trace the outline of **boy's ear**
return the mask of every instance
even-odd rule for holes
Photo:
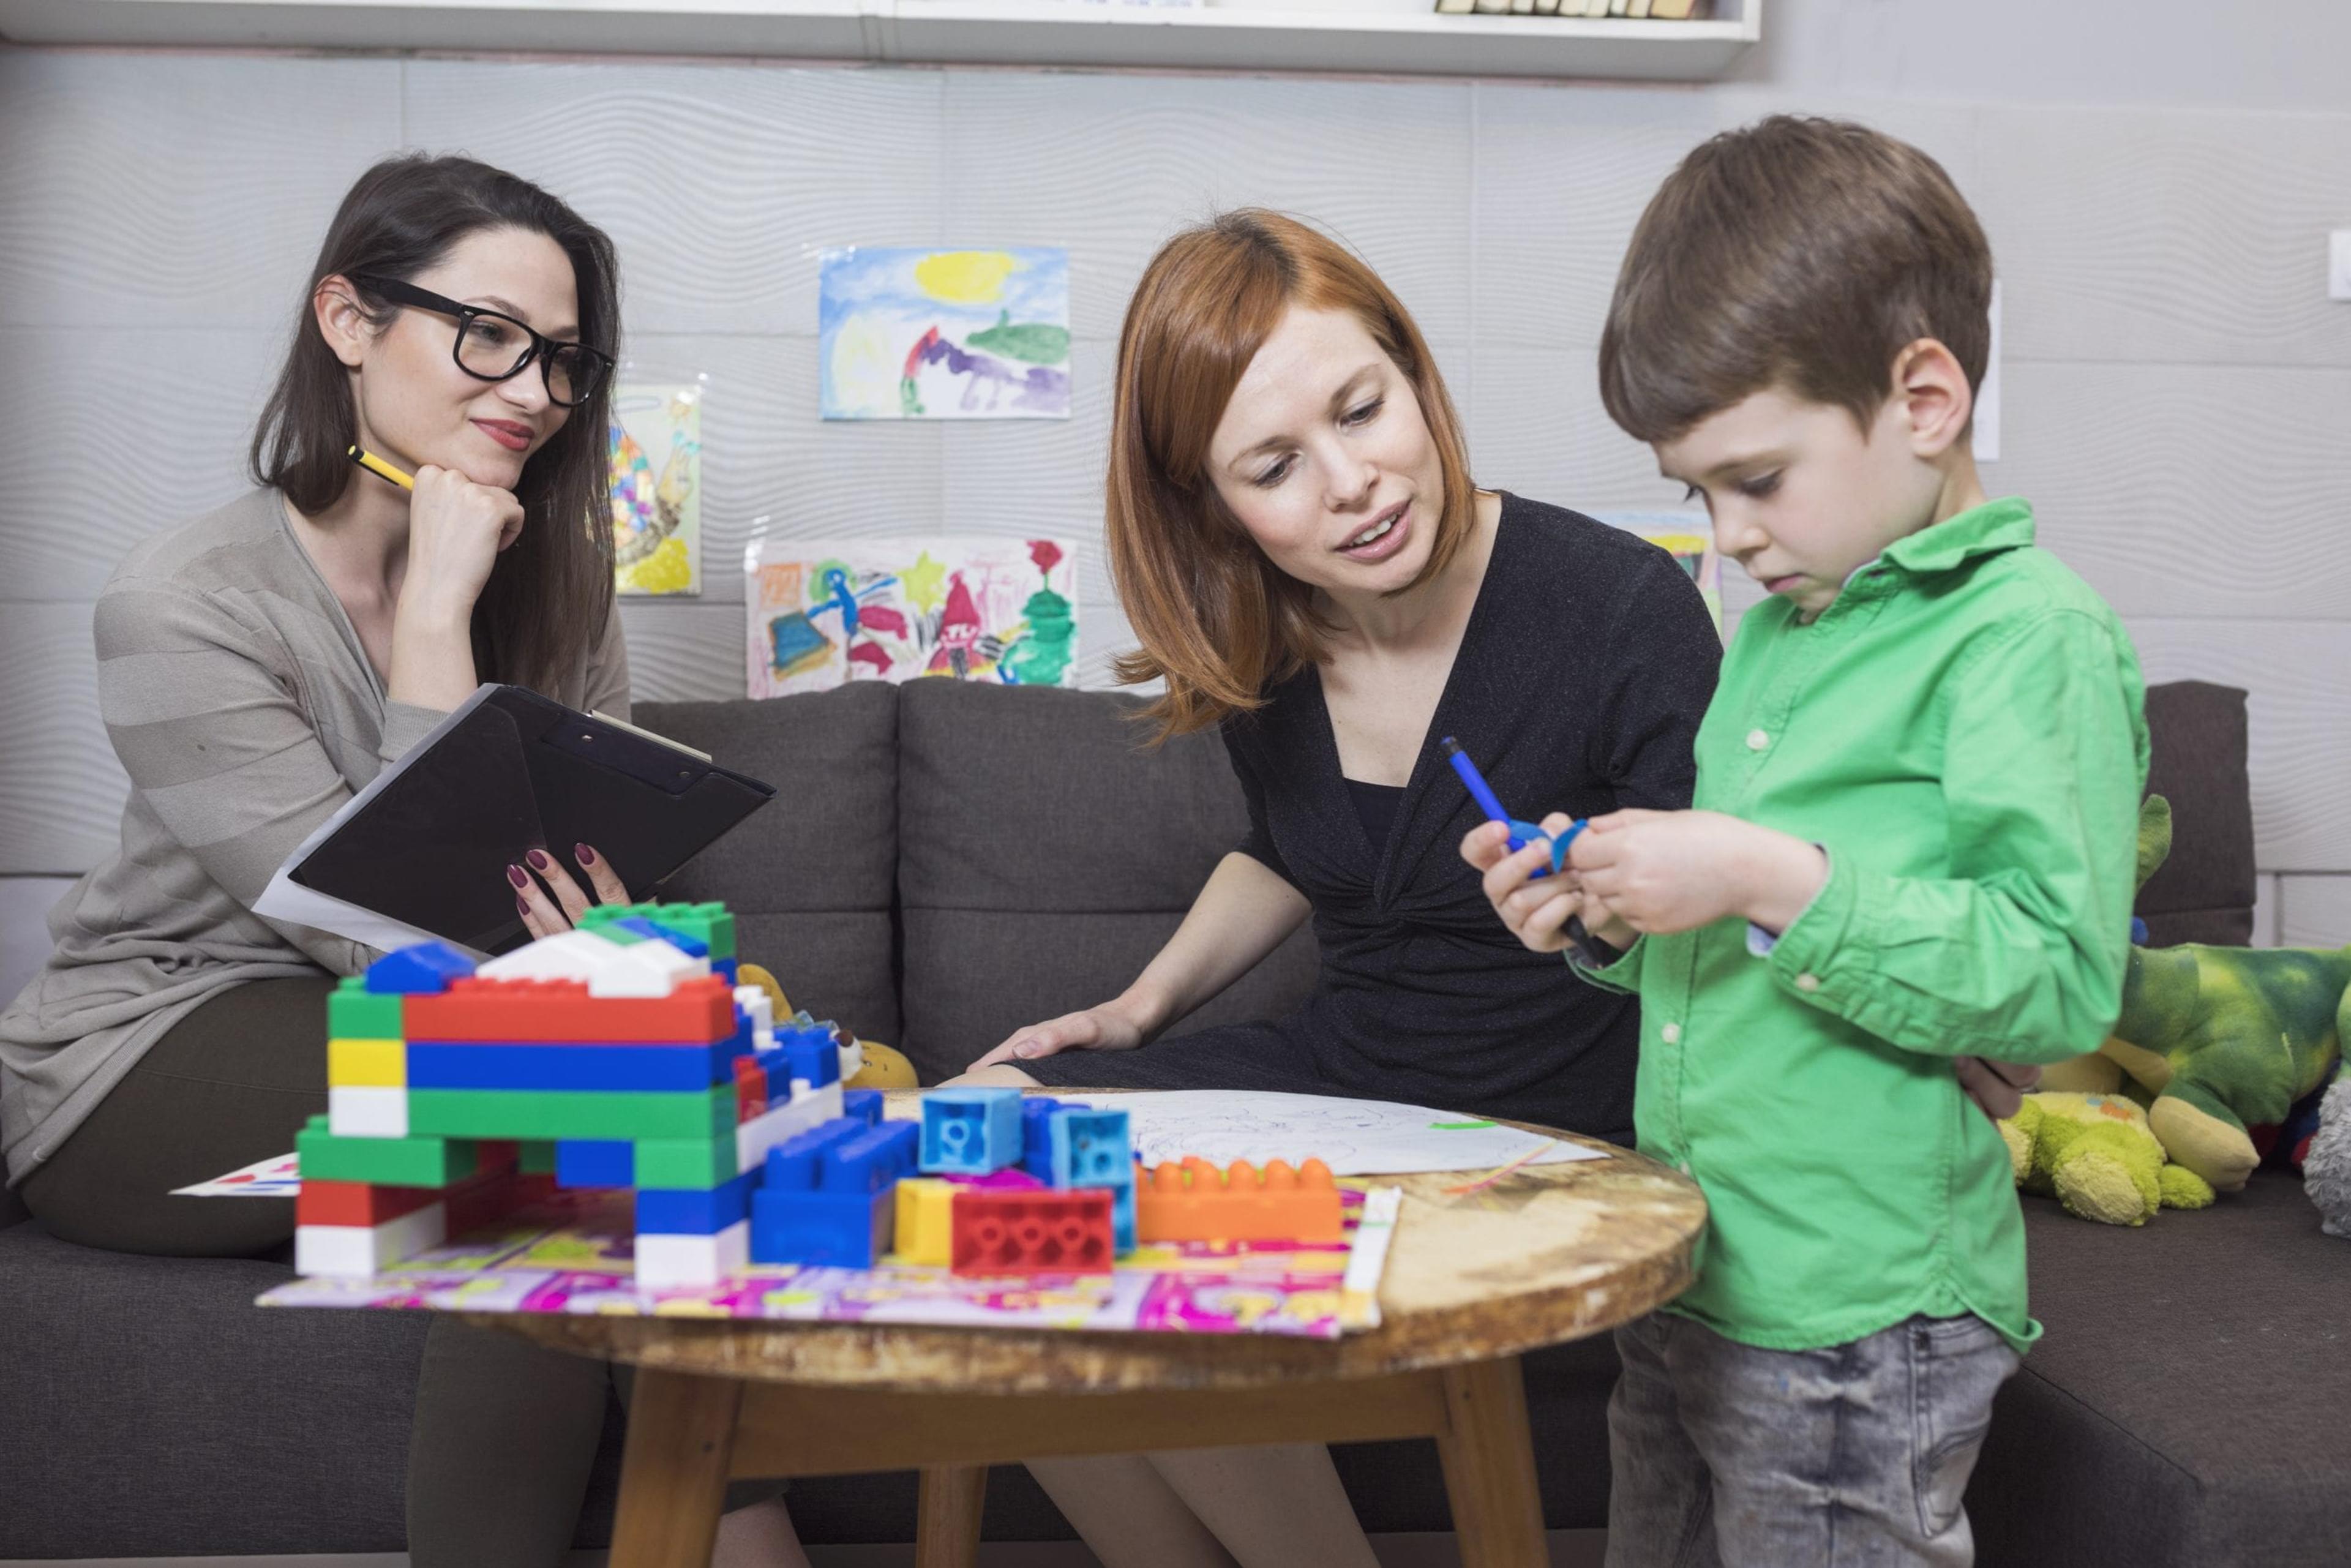
[[[1910,425],[1913,452],[1921,459],[1937,459],[1969,434],[1973,412],[1973,393],[1964,371],[1949,348],[1938,340],[1928,338],[1913,341],[1897,353],[1893,369],[1895,397],[1903,404]]]

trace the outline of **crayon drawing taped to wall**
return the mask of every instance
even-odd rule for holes
[[[1056,247],[943,251],[914,248],[860,246],[820,253],[819,348],[821,415],[828,420],[1068,418],[1070,409],[1069,274],[1066,250]]]
[[[821,542],[775,540],[756,534],[746,553],[747,689],[754,698],[829,689],[856,679],[903,681],[932,675],[1008,685],[1075,685],[1078,644],[1074,545],[1064,540],[946,538]]]

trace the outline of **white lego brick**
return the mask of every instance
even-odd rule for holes
[[[768,1151],[795,1134],[843,1114],[841,1085],[834,1083],[803,1092],[801,1084],[794,1085],[794,1097],[788,1103],[775,1107],[737,1127],[738,1173],[747,1172],[763,1163]]]
[[[733,992],[735,1002],[749,1019],[755,1034],[767,1034],[771,1041],[774,1020],[772,999],[763,987],[737,984]]]
[[[862,1044],[852,1034],[844,1039],[840,1047],[840,1078],[844,1084],[855,1077],[864,1065]]]
[[[372,1228],[308,1225],[297,1227],[295,1265],[298,1275],[365,1279],[444,1243],[446,1239],[445,1206],[437,1202]]]
[[[714,1235],[685,1235],[664,1233],[640,1233],[635,1239],[634,1263],[636,1284],[643,1289],[716,1285],[728,1275],[747,1268],[749,1221],[744,1219]]]
[[[330,1131],[337,1136],[396,1138],[407,1136],[409,1129],[407,1092],[406,1088],[370,1086],[331,1086],[329,1090]]]
[[[665,940],[653,939],[620,944],[590,931],[570,930],[547,936],[481,965],[475,974],[493,980],[523,979],[579,981],[584,983],[593,998],[664,997],[672,993],[679,980],[711,973],[706,958],[694,958]]]

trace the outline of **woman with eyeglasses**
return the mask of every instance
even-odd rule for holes
[[[285,1201],[173,1199],[171,1190],[285,1151],[307,1115],[326,1110],[326,993],[377,955],[354,942],[253,913],[272,872],[309,833],[486,680],[521,684],[570,706],[626,716],[630,685],[609,553],[606,443],[618,311],[616,256],[609,237],[538,186],[468,159],[389,159],[360,176],[329,226],[249,455],[256,490],[132,550],[94,611],[100,713],[131,782],[120,851],[78,883],[49,916],[55,948],[46,967],[0,1019],[0,1149],[28,1207],[55,1236],[95,1248],[172,1256],[248,1257],[284,1249],[295,1226]],[[435,1319],[427,1342],[412,1441],[409,1544],[416,1568],[556,1564],[570,1545],[611,1386],[609,1368]],[[506,869],[519,915],[535,936],[566,928],[592,901],[625,901],[621,881],[590,845]],[[806,1563],[772,1493],[724,1523],[716,1563]],[[354,447],[413,476],[413,492],[353,463]]]

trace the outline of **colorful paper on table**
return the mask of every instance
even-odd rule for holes
[[[610,428],[611,507],[617,591],[624,595],[688,595],[700,593],[701,457],[701,385],[622,384],[613,389]]]
[[[1068,253],[1060,247],[954,250],[863,246],[824,250],[820,255],[819,345],[821,414],[826,420],[1067,418],[1071,408]]]
[[[1222,1166],[1241,1158],[1259,1165],[1279,1157],[1299,1165],[1309,1157],[1321,1158],[1341,1177],[1434,1171],[1482,1171],[1508,1164],[1551,1142],[1536,1134],[1429,1108],[1382,1102],[1262,1092],[1176,1091],[1134,1092],[1112,1096],[1057,1095],[1127,1111],[1138,1159],[1148,1166],[1196,1155]],[[1580,1145],[1556,1144],[1528,1163],[1540,1165],[1607,1157]]]
[[[888,1263],[872,1270],[758,1264],[715,1287],[639,1291],[632,1278],[632,1200],[624,1191],[560,1192],[546,1206],[416,1258],[371,1280],[299,1279],[261,1296],[260,1305],[713,1318],[1208,1334],[1262,1334],[1331,1339],[1378,1326],[1376,1288],[1394,1212],[1393,1187],[1371,1194],[1376,1222],[1364,1227],[1365,1195],[1344,1191],[1348,1239],[1338,1244],[1180,1244],[1142,1248],[1107,1275],[998,1279],[959,1278],[942,1269]]]
[[[747,691],[754,698],[825,690],[862,678],[899,682],[928,675],[1011,685],[1074,686],[1079,643],[1073,544],[1064,540],[964,538],[826,541],[773,540],[757,532],[746,550]]]
[[[290,1153],[261,1160],[208,1181],[172,1190],[172,1196],[211,1197],[292,1197],[298,1194],[300,1184],[297,1155]]]
[[[1628,511],[1592,513],[1597,520],[1638,535],[1667,550],[1699,589],[1719,634],[1722,629],[1723,609],[1720,583],[1720,560],[1714,543],[1711,522],[1705,512]]]

